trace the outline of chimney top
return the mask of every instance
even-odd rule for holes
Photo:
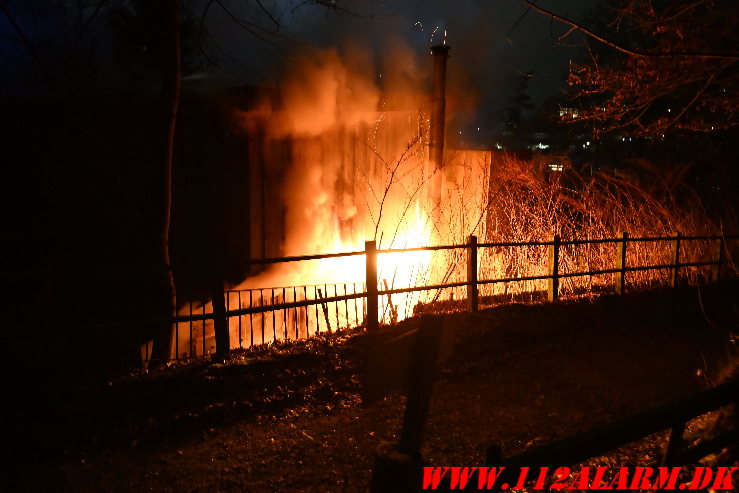
[[[445,45],[437,45],[431,46],[431,55],[437,55],[448,56],[449,50],[452,48],[448,45],[443,44]]]

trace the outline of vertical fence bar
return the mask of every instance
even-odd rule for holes
[[[553,235],[553,242],[549,247],[548,275],[551,277],[548,280],[548,301],[556,301],[558,297],[559,287],[559,261],[560,239],[559,235]]]
[[[477,273],[478,269],[477,246],[477,237],[474,235],[470,235],[467,248],[467,310],[470,312],[478,312],[478,296]]]
[[[179,361],[180,359],[179,348],[179,332],[180,322],[176,322],[175,324],[174,322],[175,332],[175,343],[174,347],[175,355],[175,361]],[[174,306],[177,306],[176,301]],[[148,350],[148,345],[147,348]]]
[[[250,328],[250,347],[254,347],[254,335],[253,318],[254,314],[250,312],[249,316]],[[249,289],[249,308],[253,307],[253,290]]]
[[[299,338],[299,310],[296,306],[293,310],[294,315],[295,319],[295,339],[298,340]],[[297,296],[297,287],[293,286],[293,302],[297,302],[298,301]]]
[[[336,330],[340,332],[341,328],[339,320],[339,302],[337,301],[338,302],[334,302],[335,307],[336,325]],[[335,297],[339,296],[338,295],[337,288],[337,284],[334,284]],[[327,291],[327,296],[328,294],[328,289]]]
[[[238,320],[239,347],[240,349],[244,349],[243,348],[242,321],[243,315],[239,315]],[[241,297],[241,291],[237,291],[237,301],[239,310],[243,308],[242,306]]]
[[[677,231],[673,240],[671,240],[671,261],[672,267],[670,279],[670,287],[675,288],[678,284],[679,279],[680,257],[680,243],[681,233]]]
[[[319,290],[317,285],[315,285],[314,288],[314,299],[317,303],[314,303],[315,310],[316,328],[316,333],[320,333],[320,329],[318,301],[319,298],[318,293]]]
[[[264,344],[265,332],[265,324],[266,312],[260,312],[261,326],[261,344]],[[260,307],[265,305],[264,304],[264,293],[263,289],[260,289]]]
[[[721,279],[721,269],[723,261],[723,251],[724,253],[723,244],[723,237],[722,232],[717,233],[719,237],[715,241],[713,255],[713,259],[715,264],[711,266],[711,282],[719,282]]]
[[[195,350],[194,352],[193,335],[193,323],[192,319],[193,311],[192,300],[189,303],[189,314],[190,318],[189,325],[189,342],[188,347],[189,358],[193,358]]]
[[[202,338],[202,355],[204,358],[207,353],[206,341],[207,323],[207,319],[203,318],[201,326]],[[206,316],[206,303],[202,303],[202,314]]]
[[[355,322],[355,326],[359,325],[358,314],[358,304],[356,296],[354,299],[354,306]],[[353,287],[353,294],[356,294],[357,285],[356,283],[352,283]]]
[[[284,339],[287,340],[288,338],[288,310],[286,307],[282,312],[283,319]],[[281,302],[285,303],[287,302],[286,297],[286,288],[282,287],[282,298]]]
[[[620,270],[616,274],[615,290],[618,295],[625,294],[626,290],[625,289],[626,274],[627,262],[626,258],[628,238],[628,232],[622,232],[619,237],[619,241],[617,244],[617,250],[616,269]]]
[[[350,328],[349,315],[348,299],[345,299],[344,302],[345,308],[345,312],[346,328]],[[344,296],[348,295],[347,285],[346,283],[343,285],[344,289]]]
[[[378,315],[378,301],[377,266],[377,258],[376,241],[365,241],[366,271],[367,317],[366,327],[369,334],[376,334],[379,328]]]
[[[277,343],[276,330],[276,312],[273,310],[271,310],[272,323],[273,327],[273,343]],[[275,305],[275,295],[274,288],[271,288],[271,305]]]
[[[309,326],[309,307],[307,304],[304,308],[305,312],[306,337],[306,338],[310,337]],[[307,291],[307,286],[303,286],[303,291],[304,299],[302,300],[306,301],[308,300]]]

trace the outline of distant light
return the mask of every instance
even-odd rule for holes
[[[560,163],[549,163],[548,168],[549,166],[550,171],[557,172],[562,172],[564,169],[564,165]]]
[[[672,111],[671,110],[669,107],[667,110],[668,113]]]
[[[625,142],[626,138],[624,137],[622,137],[622,141]]]
[[[532,148],[530,149],[534,150],[538,149],[543,150],[548,149],[550,146],[546,144],[540,143],[537,144],[530,147]]]
[[[504,149],[503,148],[503,146],[496,142],[496,144],[495,145],[498,150]]]
[[[478,133],[480,130],[479,126],[477,129]]]
[[[589,142],[591,141],[587,141],[585,145],[588,146],[590,146],[591,143]]]

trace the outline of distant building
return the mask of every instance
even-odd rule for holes
[[[559,117],[563,120],[568,120],[577,119],[579,116],[579,111],[577,108],[569,107],[559,106]]]

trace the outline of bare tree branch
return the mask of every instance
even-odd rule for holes
[[[652,57],[656,58],[679,57],[688,57],[712,59],[722,59],[739,60],[739,53],[701,52],[649,52],[636,49],[628,48],[595,33],[579,23],[538,6],[532,0],[524,0],[525,3],[538,12],[553,19],[569,25],[573,28],[602,43],[616,50],[629,55],[639,57]]]
[[[54,81],[49,75],[44,62],[32,42],[31,42],[15,19],[10,10],[5,4],[5,2],[0,0],[0,11],[10,24],[18,35],[18,38],[13,40],[21,42],[24,46],[33,60],[42,76],[47,82],[54,92],[58,92],[58,89]]]

